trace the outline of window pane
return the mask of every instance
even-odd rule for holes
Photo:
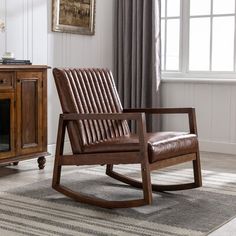
[[[199,15],[209,15],[211,12],[211,0],[190,0],[190,16]],[[223,1],[223,2],[225,1],[221,0],[219,1]]]
[[[189,70],[193,71],[204,70],[209,70],[210,52],[210,19],[211,18],[208,17],[204,18],[194,18],[190,19],[190,43],[189,48],[190,46],[189,57]]]
[[[179,70],[179,42],[180,38],[179,37],[180,31],[179,27],[180,23],[180,20],[178,19],[169,19],[171,20],[167,20],[167,34],[166,45],[167,49],[166,56],[166,70]]]
[[[214,0],[213,5],[213,14],[221,14],[234,13],[235,11],[235,0]]]
[[[165,54],[164,56],[165,50],[164,52],[165,48],[165,20],[161,20],[161,64],[162,70],[164,70],[164,66]]]
[[[161,0],[161,17],[165,17],[165,4],[166,0]]]
[[[236,19],[232,16],[228,16],[230,17],[214,17],[213,20],[213,33],[212,54],[212,70],[217,71],[232,71],[233,69],[234,57],[234,19]]]
[[[176,16],[180,16],[180,0],[167,0],[167,16],[170,17]]]

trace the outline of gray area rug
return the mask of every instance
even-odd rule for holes
[[[135,208],[108,210],[76,202],[58,193],[51,188],[51,179],[27,185],[22,188],[14,189],[14,191],[0,193],[0,221],[1,235],[141,235],[180,236],[187,235],[192,236],[205,235],[214,229],[218,227],[236,215],[236,174],[228,173],[222,173],[204,170],[203,173],[203,180],[204,187],[198,189],[163,193],[153,193],[154,201],[152,205]],[[104,173],[106,167],[101,167],[83,168],[79,167],[76,171],[67,172],[62,178],[62,183],[67,186],[75,190],[99,197],[113,200],[130,199],[143,196],[141,191],[121,183],[108,177]],[[159,171],[152,174],[152,181],[162,183],[176,183],[185,181],[189,181],[192,177],[192,172],[191,168],[184,168],[167,171]],[[139,166],[117,166],[116,170],[131,177],[140,178]]]

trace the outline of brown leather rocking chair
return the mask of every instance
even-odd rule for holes
[[[188,189],[202,186],[200,161],[197,134],[195,111],[193,108],[169,108],[147,109],[129,109],[123,110],[118,95],[111,72],[104,69],[59,69],[55,68],[53,72],[62,108],[63,114],[60,115],[54,168],[52,187],[63,194],[80,202],[91,204],[107,208],[119,208],[140,206],[152,203],[152,191],[167,191]],[[107,165],[106,172],[107,175],[132,186],[143,189],[143,198],[124,201],[109,201],[75,192],[60,184],[61,171],[61,167],[65,165],[97,165]],[[145,115],[149,113],[154,114],[165,114],[184,113],[188,114],[190,131],[189,133],[177,132],[167,132],[147,133]],[[151,184],[150,171],[185,162],[192,161],[193,165],[194,181],[192,182],[179,185],[161,185]],[[127,177],[118,173],[113,170],[113,165],[120,164],[137,164],[141,164],[142,182]],[[73,154],[67,155],[63,154],[65,132],[67,128]],[[127,120],[136,120],[138,129],[137,134],[131,134],[128,125]]]

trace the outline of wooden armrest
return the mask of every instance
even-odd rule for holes
[[[136,120],[138,129],[137,132],[139,140],[140,147],[142,148],[146,146],[146,120],[145,113],[135,112],[137,113],[88,113],[84,114],[72,113],[68,113],[60,114],[60,118],[59,121],[66,126],[68,121],[90,120]]]
[[[140,120],[145,119],[145,117],[144,113],[138,112],[134,113],[88,113],[84,114],[72,113],[65,113],[60,115],[61,118],[66,121],[86,120],[138,120],[136,121]]]
[[[124,113],[129,112],[143,112],[147,114],[184,114],[184,113],[188,114],[193,112],[194,110],[194,108],[133,108],[135,109],[130,108],[128,109],[124,109],[123,111]]]
[[[195,108],[194,108],[188,107],[190,108],[146,108],[124,109],[123,111],[124,113],[129,112],[139,112],[137,113],[143,112],[147,114],[188,114],[189,121],[189,125],[190,133],[196,134],[197,136],[197,128],[196,119]]]

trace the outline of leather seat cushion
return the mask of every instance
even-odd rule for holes
[[[148,148],[149,162],[152,163],[162,160],[177,156],[183,155],[195,152],[198,150],[198,143],[197,136],[193,134],[191,134],[180,132],[161,132],[157,133],[152,133],[148,135]]]
[[[106,140],[91,144],[88,145],[84,145],[83,150],[85,153],[110,152],[120,152],[125,151],[123,152],[130,151],[137,151],[139,150],[139,146],[138,139],[136,135],[125,135],[115,138]]]
[[[198,141],[196,135],[182,132],[158,132],[154,133],[147,133],[148,150],[149,162],[153,163],[157,161],[162,160],[181,155],[192,153],[197,151],[198,147]],[[96,143],[85,145],[83,149],[84,153],[95,153],[100,152],[100,153],[104,152],[139,151],[139,146],[138,139],[137,135],[126,135],[120,137]]]

